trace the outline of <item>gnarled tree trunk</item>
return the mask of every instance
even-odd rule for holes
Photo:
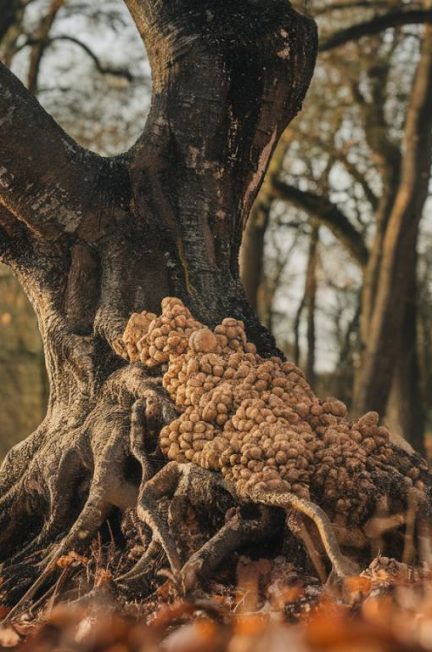
[[[239,280],[238,255],[243,229],[272,153],[285,126],[299,110],[313,71],[317,35],[312,21],[294,11],[285,0],[239,0],[235,3],[188,0],[125,0],[146,46],[153,73],[153,93],[150,113],[143,133],[133,148],[123,156],[103,158],[83,149],[68,137],[5,66],[0,66],[0,259],[13,268],[34,307],[42,336],[50,385],[49,407],[45,420],[35,433],[8,453],[0,474],[0,559],[14,558],[29,541],[45,546],[67,531],[63,549],[91,540],[113,506],[123,509],[135,502],[137,490],[128,442],[131,407],[150,382],[140,364],[128,365],[121,356],[120,338],[131,312],[158,309],[163,296],[174,295],[183,299],[197,319],[212,326],[228,315],[245,320],[249,336],[262,354],[273,354],[274,342],[252,313]]]

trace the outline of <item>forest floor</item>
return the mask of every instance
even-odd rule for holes
[[[71,602],[62,601],[60,591],[54,591],[42,608],[36,605],[0,627],[0,648],[36,652],[54,651],[69,652],[152,652],[158,650],[173,652],[417,652],[432,650],[432,571],[415,569],[384,557],[377,557],[361,575],[347,579],[343,585],[328,582],[324,587],[317,579],[297,571],[284,557],[253,560],[240,555],[235,561],[236,584],[228,584],[225,570],[207,584],[200,596],[190,600],[180,598],[173,593],[171,584],[167,581],[149,598],[140,602],[118,602],[111,588],[111,574],[109,568],[100,568],[90,597]],[[70,571],[86,562],[73,554],[64,567]],[[8,617],[6,608],[1,615]]]

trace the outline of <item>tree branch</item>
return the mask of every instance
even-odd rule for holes
[[[411,24],[419,24],[432,22],[432,10],[427,10],[419,9],[417,10],[407,10],[394,11],[381,15],[377,16],[367,21],[353,25],[348,28],[335,33],[320,43],[319,48],[319,52],[326,52],[347,43],[364,37],[373,35],[392,27],[396,27]]]
[[[368,250],[365,244],[362,236],[355,228],[343,212],[338,207],[325,197],[321,196],[309,191],[303,191],[297,188],[279,180],[273,178],[274,197],[282,200],[291,202],[299,208],[314,216],[319,222],[327,226],[344,245],[352,256],[362,268],[366,265],[368,258]]]
[[[36,31],[36,35],[35,42],[31,50],[28,75],[27,88],[32,94],[36,94],[38,87],[38,82],[41,64],[44,53],[48,43],[48,37],[58,13],[64,4],[64,0],[51,0],[50,6],[47,13],[43,16]]]
[[[383,8],[384,4],[381,0],[352,0],[344,2],[336,2],[328,6],[321,8],[314,12],[314,17],[332,13],[332,12],[343,11],[349,9],[356,9],[361,8],[366,9],[375,8],[373,7]]]
[[[330,155],[332,162],[336,163],[337,162],[341,163],[353,179],[362,187],[365,197],[373,209],[376,209],[378,202],[378,198],[372,190],[365,177],[355,164],[349,160],[347,152],[331,144],[321,140],[317,137],[312,136],[307,132],[303,130],[293,128],[292,133],[302,141],[308,141],[313,144],[317,145]]]
[[[61,233],[72,234],[80,225],[84,212],[94,205],[95,192],[100,184],[103,167],[109,167],[109,163],[100,157],[81,148],[59,126],[20,82],[4,65],[0,63],[0,127],[2,135],[0,142],[0,202],[18,219],[25,223],[32,232],[46,238],[57,238]]]
[[[48,37],[44,42],[46,47],[57,41],[67,41],[81,48],[92,60],[98,72],[103,75],[111,75],[116,77],[123,78],[130,82],[136,81],[142,79],[143,81],[146,77],[138,77],[132,74],[130,70],[126,68],[115,68],[103,63],[100,59],[88,45],[76,37],[64,34]],[[29,37],[26,41],[14,50],[14,54],[29,46],[34,46],[41,41],[37,38]]]

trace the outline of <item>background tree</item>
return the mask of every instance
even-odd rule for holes
[[[322,42],[321,51],[330,51],[321,61],[306,109],[305,117],[298,129],[294,126],[282,141],[278,170],[274,170],[267,185],[267,206],[286,200],[327,226],[346,249],[362,271],[363,287],[359,316],[360,358],[356,366],[353,403],[355,412],[370,409],[387,410],[393,431],[407,435],[421,450],[424,425],[424,413],[419,384],[415,297],[415,260],[420,221],[427,196],[430,171],[430,123],[431,79],[429,28],[395,30],[345,45],[343,59],[338,50],[333,56],[331,48],[350,37],[367,34],[371,25],[386,24],[383,12],[373,18],[373,12],[391,8],[390,17],[406,17],[405,10],[382,2],[368,8],[363,5],[357,9],[338,3],[324,3],[322,15],[317,7],[324,30],[331,11],[333,31],[339,19],[341,39],[336,35]],[[323,172],[318,168],[325,159],[330,163],[330,185],[324,194],[316,181]],[[356,310],[354,303],[347,325],[350,334]],[[357,21],[357,28],[341,28],[344,21]],[[406,202],[404,215],[394,219],[403,203],[400,197]],[[388,280],[389,268],[403,281]],[[314,161],[315,175],[303,163],[308,160]],[[416,60],[411,56],[418,46],[418,36],[422,39]],[[251,233],[260,219],[251,219],[249,229]],[[300,175],[302,186],[296,184]],[[251,287],[248,293],[257,295]]]

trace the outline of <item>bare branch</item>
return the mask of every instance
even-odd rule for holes
[[[344,2],[337,2],[314,11],[314,15],[315,17],[331,13],[337,11],[343,11],[349,9],[357,9],[359,8],[368,9],[376,7],[381,8],[385,7],[385,0],[364,0],[351,0]]]
[[[295,130],[293,127],[292,131],[302,142],[307,141],[313,144],[317,145],[329,154],[333,163],[340,162],[354,180],[362,187],[365,197],[375,211],[378,203],[378,198],[373,191],[364,175],[348,157],[348,153],[332,144],[324,141],[317,137],[303,130],[299,129]]]
[[[57,41],[67,41],[81,48],[92,60],[98,72],[103,75],[111,75],[116,77],[123,78],[130,82],[140,79],[144,80],[146,78],[134,76],[128,68],[117,68],[104,64],[100,59],[88,45],[76,37],[64,34],[61,34],[46,38],[45,47],[46,47]],[[29,37],[27,40],[14,50],[14,54],[25,48],[39,43],[39,39]]]
[[[130,82],[136,80],[136,77],[126,68],[115,68],[102,63],[98,56],[93,51],[90,47],[80,40],[78,38],[67,35],[57,35],[49,39],[50,43],[57,41],[68,41],[80,47],[93,61],[98,72],[104,75],[106,74],[123,78]]]
[[[273,181],[274,195],[276,198],[288,201],[312,215],[321,223],[327,226],[344,245],[356,261],[362,268],[366,265],[368,258],[368,251],[362,236],[355,228],[343,212],[338,207],[325,197],[313,193],[309,191],[303,191],[284,182],[274,179]]]
[[[335,33],[320,43],[319,48],[319,52],[326,52],[340,46],[363,37],[377,34],[389,28],[412,24],[432,23],[432,10],[427,10],[419,9],[417,10],[404,10],[394,11],[381,15],[375,17],[370,20],[353,25],[348,28]]]
[[[31,51],[27,85],[28,89],[31,93],[35,94],[37,90],[40,68],[43,56],[48,43],[48,36],[58,13],[64,3],[64,0],[52,0],[48,12],[42,18],[36,33],[36,39]]]

